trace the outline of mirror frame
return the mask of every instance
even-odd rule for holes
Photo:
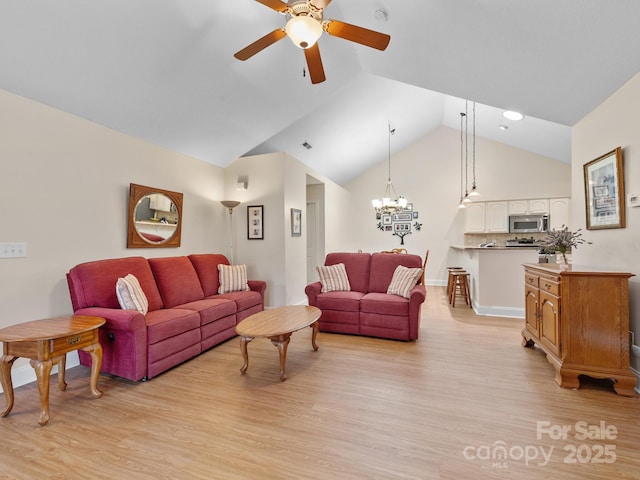
[[[181,239],[183,194],[162,189],[135,184],[131,182],[129,192],[128,218],[127,239],[127,248],[157,248],[180,247]],[[178,216],[178,221],[174,234],[163,242],[157,243],[153,243],[146,240],[140,235],[135,226],[135,210],[140,200],[150,194],[162,194],[168,197],[176,207]]]

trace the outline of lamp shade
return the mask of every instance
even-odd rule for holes
[[[287,23],[285,29],[287,35],[295,45],[302,49],[306,49],[314,45],[321,35],[323,30],[321,23],[312,17],[303,15],[292,17]]]
[[[219,202],[228,209],[230,214],[234,210],[232,209],[238,206],[241,202],[237,201],[227,200],[223,200]]]

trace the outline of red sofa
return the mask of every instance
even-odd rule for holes
[[[318,307],[322,312],[319,322],[319,331],[352,334],[408,341],[417,339],[419,334],[420,314],[421,306],[426,297],[426,288],[418,282],[412,289],[408,298],[386,293],[397,266],[402,265],[409,268],[423,268],[421,256],[411,254],[374,253],[331,253],[326,256],[325,265],[344,263],[351,291],[333,291],[321,293],[322,285],[320,281],[307,285],[305,290],[309,305]]]
[[[98,260],[77,265],[68,272],[67,281],[75,314],[103,317],[107,322],[99,331],[100,342],[103,349],[103,359],[101,371],[135,381],[151,378],[236,335],[235,326],[246,317],[264,309],[265,281],[248,280],[250,290],[218,294],[219,280],[218,264],[230,264],[222,254],[200,254],[186,256],[147,259],[140,257]],[[144,315],[135,310],[122,310],[116,294],[116,281],[130,273],[137,278],[149,304],[149,312]],[[91,365],[90,356],[80,350],[80,364]]]

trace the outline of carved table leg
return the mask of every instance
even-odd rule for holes
[[[272,344],[277,347],[279,352],[280,368],[280,377],[281,381],[285,381],[288,378],[285,372],[285,368],[287,349],[288,345],[290,341],[291,333],[287,333],[289,334],[280,335],[276,337],[270,337]]]
[[[312,346],[315,352],[318,350],[318,346],[316,342],[317,335],[318,333],[318,322],[316,321],[310,326],[313,330],[312,337]]]
[[[66,353],[61,356],[53,359],[53,364],[58,364],[58,387],[60,391],[64,391],[67,387],[67,383],[65,382],[66,362]]]
[[[46,425],[50,417],[49,412],[49,393],[50,375],[53,364],[52,360],[40,361],[31,359],[30,364],[35,370],[40,397],[41,409],[41,414],[38,423],[42,426]]]
[[[0,380],[4,393],[6,404],[6,408],[2,411],[1,416],[4,417],[9,414],[13,407],[14,403],[14,394],[11,375],[11,368],[17,357],[8,355],[3,355],[0,361]]]
[[[99,390],[97,385],[102,361],[102,349],[101,344],[97,343],[82,349],[91,354],[92,361],[90,382],[91,394],[96,398],[100,398],[103,394],[103,391]]]
[[[254,338],[250,337],[242,336],[241,338],[240,345],[241,351],[243,358],[244,363],[240,370],[242,374],[246,373],[248,366],[248,357],[247,344]]]

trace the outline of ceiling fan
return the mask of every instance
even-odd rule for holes
[[[295,45],[304,50],[305,57],[312,84],[320,83],[326,80],[319,49],[317,42],[323,31],[331,35],[383,51],[387,48],[390,40],[389,35],[378,32],[332,19],[324,21],[323,16],[324,9],[330,4],[332,0],[290,0],[286,3],[280,0],[255,0],[260,3],[282,14],[290,17],[285,27],[276,29],[234,54],[235,58],[244,61],[288,35]]]

